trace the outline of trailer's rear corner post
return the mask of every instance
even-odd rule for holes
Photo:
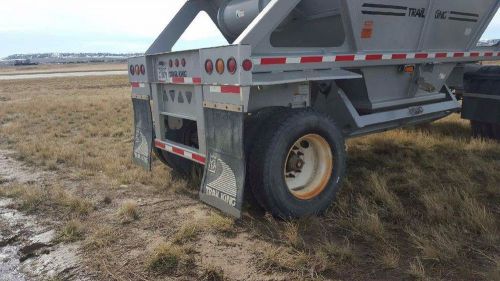
[[[131,84],[132,92],[131,96],[133,105],[134,115],[134,137],[133,156],[134,162],[147,170],[151,170],[151,161],[152,163],[151,152],[153,145],[154,131],[151,107],[152,93],[149,81],[151,73],[148,70],[150,65],[146,58],[147,57],[137,57],[129,59],[129,79]]]

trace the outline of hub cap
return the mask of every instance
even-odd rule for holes
[[[303,200],[309,200],[319,195],[325,188],[331,176],[333,165],[333,158],[330,146],[324,138],[316,134],[309,134],[296,141],[289,151],[286,161],[284,171],[285,181],[290,192],[297,198]]]

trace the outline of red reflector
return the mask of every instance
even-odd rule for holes
[[[172,148],[172,152],[179,155],[183,155],[185,154],[184,150],[174,147]]]
[[[135,73],[135,69],[133,65],[131,65],[129,70],[131,75],[133,76]]]
[[[181,63],[182,67],[185,67],[186,66],[186,62],[185,58],[182,58]]]
[[[209,75],[213,73],[214,66],[212,60],[208,59],[207,59],[205,63],[205,69],[207,73],[208,75],[209,73]]]
[[[203,163],[204,164],[206,160],[205,161],[205,157],[199,155],[193,154],[192,157],[192,159],[200,163]]]
[[[383,56],[382,54],[368,54],[367,56],[366,54],[366,59],[367,61],[378,60],[382,60]]]
[[[145,71],[145,66],[143,65],[140,66],[140,71],[142,75],[145,75],[146,69]]]
[[[286,57],[280,57],[278,58],[262,58],[261,60],[261,64],[264,65],[269,65],[282,64],[286,64]]]
[[[336,56],[335,61],[339,62],[348,61],[354,61],[355,59],[355,55],[338,55],[340,56]]]
[[[158,140],[155,140],[155,147],[162,149],[165,149],[166,148],[165,144]]]
[[[309,57],[302,57],[300,62],[304,64],[305,63],[321,63],[323,61],[323,57],[321,56],[311,56]]]
[[[392,57],[392,59],[396,59],[394,60],[399,59],[397,60],[402,59],[406,59],[407,57],[407,55],[405,54],[393,54]]]
[[[242,64],[242,66],[243,70],[248,71],[252,70],[253,66],[253,62],[249,59],[245,59]]]
[[[416,55],[415,53],[415,58],[419,59],[423,59],[428,58],[428,54],[426,53],[417,53]]]
[[[227,62],[227,66],[229,73],[233,74],[236,73],[237,69],[237,63],[235,58],[230,58]]]

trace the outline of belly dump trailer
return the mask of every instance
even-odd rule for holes
[[[485,77],[496,78],[494,71],[475,72],[463,83],[464,64],[500,60],[499,46],[477,47],[477,43],[499,8],[500,0],[192,0],[188,0],[144,55],[129,60],[135,121],[134,161],[147,169],[151,169],[152,150],[163,163],[184,175],[203,168],[203,178],[200,189],[201,200],[235,217],[240,217],[244,194],[252,194],[267,211],[278,217],[298,217],[320,213],[330,206],[339,188],[346,165],[345,139],[440,119],[462,109],[454,94],[455,89],[466,88],[464,117],[477,122],[500,123],[500,92],[488,92],[479,81]],[[205,11],[231,45],[220,47],[171,52],[173,46],[197,15]],[[486,114],[482,107],[492,113]]]

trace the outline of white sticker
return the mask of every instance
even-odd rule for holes
[[[301,84],[300,86],[299,84],[298,91],[298,95],[303,95],[308,96],[309,94],[309,84]]]
[[[159,65],[158,68],[158,79],[160,82],[164,82],[168,80],[168,74],[167,67],[163,65]]]
[[[446,78],[446,74],[444,73],[440,73],[439,77],[440,77],[441,80],[445,80]]]
[[[470,36],[472,32],[472,28],[466,28],[465,32],[465,36]]]
[[[245,17],[245,10],[239,9],[240,10],[236,10],[236,16],[238,19],[241,18]]]

